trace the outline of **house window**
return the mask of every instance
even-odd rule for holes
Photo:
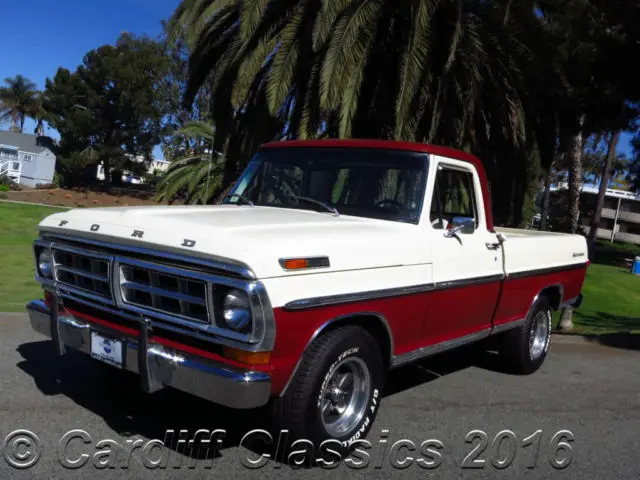
[[[27,154],[24,154],[23,156],[23,160],[27,162],[31,162],[32,160],[32,156]]]
[[[12,170],[17,171],[21,170],[20,169],[20,162],[12,162]]]
[[[19,154],[15,151],[10,150],[6,149],[0,149],[0,157],[2,157],[12,159],[17,159]]]

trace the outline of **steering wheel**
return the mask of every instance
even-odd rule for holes
[[[377,207],[381,206],[388,203],[388,204],[392,204],[397,208],[402,210],[404,207],[402,204],[395,200],[391,199],[384,199],[375,203],[374,206]]]

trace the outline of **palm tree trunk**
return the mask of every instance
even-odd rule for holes
[[[619,141],[621,133],[619,130],[611,134],[608,142],[606,162],[603,170],[602,179],[600,183],[596,207],[592,217],[588,239],[588,244],[590,259],[592,256],[592,250],[594,245],[601,216],[601,212],[603,207],[607,188],[610,180],[613,163],[616,157],[616,151]]]
[[[10,131],[14,132],[18,132],[19,131],[18,126],[18,115],[14,110],[11,115],[11,122]]]
[[[572,319],[573,315],[573,307],[565,307],[562,311],[561,316],[559,322],[557,326],[557,330],[562,331],[571,331],[573,328],[573,323]]]
[[[583,172],[583,167],[582,163],[584,148],[583,128],[584,124],[584,115],[581,115],[578,120],[576,131],[571,135],[569,153],[570,157],[569,180],[569,203],[570,229],[572,233],[578,232],[580,209],[579,211],[580,201],[580,194]]]
[[[544,190],[542,202],[541,214],[540,225],[539,227],[541,231],[545,231],[548,229],[547,220],[549,214],[550,202],[550,190],[551,176],[553,167],[553,163],[547,170],[545,174],[544,185]]]

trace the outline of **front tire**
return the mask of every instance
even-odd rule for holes
[[[501,352],[515,373],[524,375],[533,373],[539,369],[547,355],[552,327],[551,310],[547,297],[540,296],[533,304],[522,326],[505,333],[502,342]]]
[[[275,427],[280,430],[285,429],[290,432],[292,440],[301,439],[309,440],[317,446],[325,440],[338,440],[345,448],[358,439],[365,437],[373,423],[380,404],[385,372],[380,349],[374,338],[365,330],[356,326],[349,325],[334,329],[320,336],[306,349],[301,363],[284,395],[275,401],[274,408]]]

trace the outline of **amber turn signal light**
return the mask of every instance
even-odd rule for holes
[[[257,365],[268,364],[270,361],[270,352],[251,352],[231,347],[224,347],[222,353],[223,357],[243,363],[251,365]]]
[[[304,258],[285,258],[278,260],[283,269],[288,270],[294,270],[314,268],[328,267],[330,266],[329,257],[308,257]]]

